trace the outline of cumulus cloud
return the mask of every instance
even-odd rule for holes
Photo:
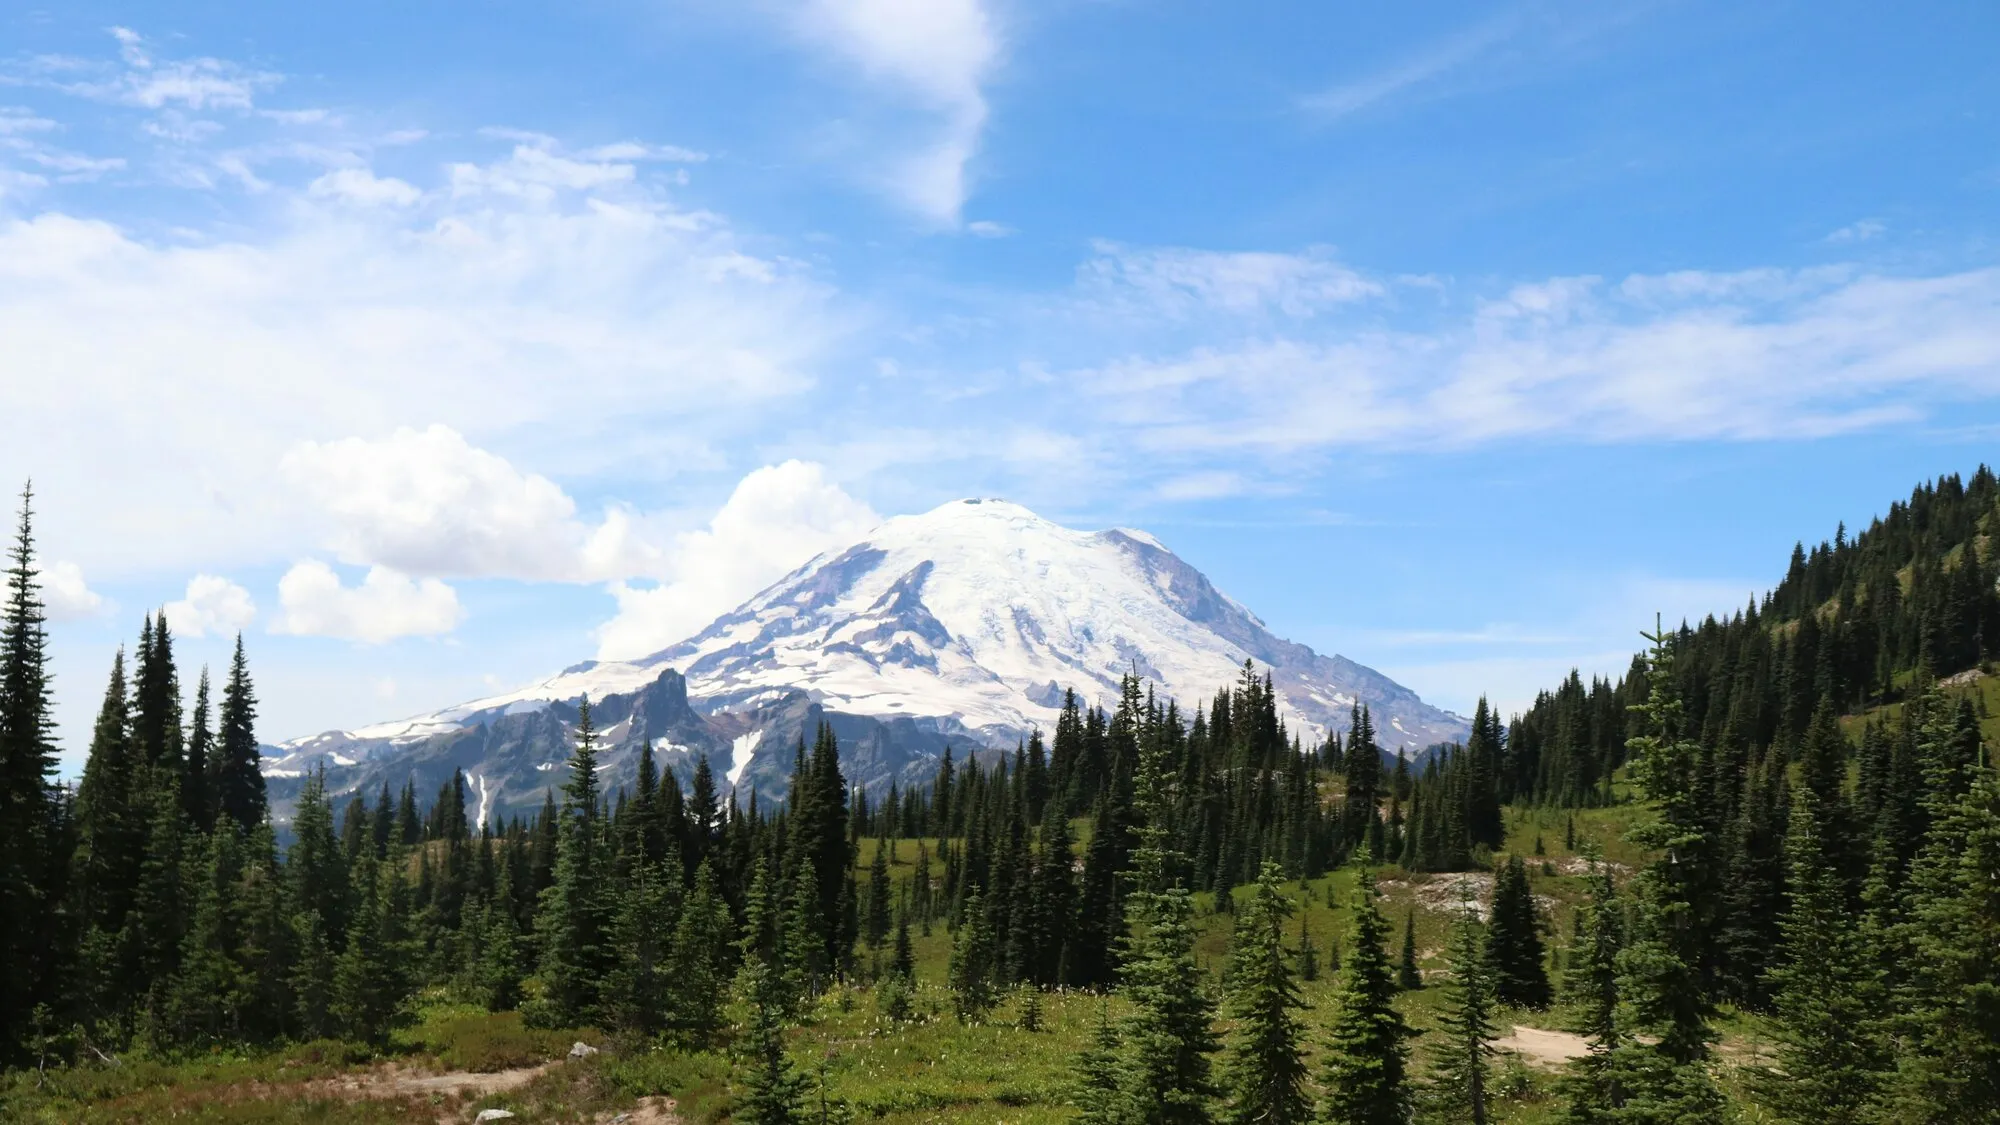
[[[685,638],[817,554],[855,540],[881,522],[873,510],[844,491],[817,463],[789,461],[755,470],[743,478],[706,528],[684,533],[677,539],[664,580],[653,586],[614,584],[618,615],[599,629],[599,659],[628,659],[648,655]]]
[[[806,0],[792,8],[794,29],[810,45],[833,52],[869,80],[893,91],[901,103],[919,105],[933,117],[920,145],[888,161],[884,187],[917,213],[947,226],[956,225],[969,190],[968,164],[976,153],[989,110],[982,86],[1000,59],[1001,40],[992,15],[982,0]]]
[[[346,586],[331,566],[314,559],[295,564],[280,580],[278,588],[282,613],[271,629],[275,633],[328,637],[378,644],[404,636],[430,636],[452,632],[464,615],[453,588],[434,578],[416,580],[383,566],[370,567],[359,586]]]
[[[101,595],[89,588],[82,570],[77,564],[63,561],[54,561],[43,565],[39,573],[42,599],[48,619],[55,621],[73,620],[95,616],[105,609],[106,601]]]
[[[529,580],[600,581],[658,572],[664,558],[661,548],[647,539],[644,521],[614,508],[593,528],[578,520],[574,500],[544,476],[520,472],[505,459],[470,444],[449,426],[433,425],[423,430],[400,428],[387,438],[302,443],[284,456],[283,476],[332,523],[327,545],[344,562],[430,576],[507,577]]]
[[[169,603],[163,609],[168,622],[175,631],[184,636],[228,635],[246,628],[254,619],[256,610],[253,598],[247,589],[225,578],[209,574],[198,574],[189,581],[183,598]]]
[[[318,527],[291,503],[296,493],[273,467],[298,443],[389,432],[446,418],[473,440],[530,433],[542,466],[582,476],[635,464],[713,467],[707,444],[757,422],[757,408],[810,389],[818,363],[850,330],[836,293],[799,262],[752,252],[722,215],[677,206],[649,170],[672,154],[612,145],[586,157],[550,144],[515,142],[489,160],[437,165],[434,175],[392,180],[362,163],[329,170],[284,163],[271,170],[243,156],[243,167],[265,181],[264,222],[141,233],[50,205],[25,218],[0,212],[0,371],[14,416],[34,418],[6,453],[52,481],[52,518],[94,570],[122,557],[122,542],[144,535],[156,566],[190,570],[247,557],[297,557],[316,546]],[[47,176],[0,171],[0,192],[45,191]],[[598,554],[616,560],[618,515],[607,532],[593,519]],[[614,577],[622,563],[603,562],[593,576]],[[604,441],[610,417],[620,420],[623,436]],[[230,440],[215,440],[217,419],[228,419]]]

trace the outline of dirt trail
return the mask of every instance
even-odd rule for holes
[[[493,1072],[454,1072],[431,1074],[394,1065],[328,1080],[324,1086],[330,1093],[359,1098],[390,1098],[436,1094],[450,1094],[468,1100],[519,1088],[555,1066],[555,1061],[534,1066]]]
[[[1533,1064],[1549,1067],[1560,1067],[1570,1060],[1586,1054],[1589,1048],[1588,1041],[1581,1036],[1566,1032],[1540,1029],[1514,1024],[1511,1035],[1494,1041],[1496,1050],[1514,1052]]]
[[[630,1110],[599,1115],[599,1125],[680,1125],[680,1120],[675,1112],[676,1102],[671,1098],[660,1096],[642,1097],[636,1106]]]

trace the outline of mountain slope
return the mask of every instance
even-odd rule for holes
[[[677,735],[642,734],[685,780],[697,755],[740,784],[747,777],[766,795],[780,796],[807,707],[857,740],[852,780],[866,784],[925,779],[942,747],[1010,747],[1034,728],[1052,729],[1066,687],[1088,705],[1115,703],[1120,675],[1134,671],[1162,694],[1194,705],[1240,677],[1245,660],[1272,677],[1286,721],[1310,742],[1343,728],[1356,701],[1371,707],[1383,746],[1416,750],[1465,735],[1465,722],[1365,666],[1285,640],[1143,531],[1072,531],[1003,500],[964,500],[888,521],[854,546],[819,556],[685,641],[639,661],[583,663],[532,687],[425,716],[292,742],[269,768],[279,776],[327,759],[381,767],[462,751],[475,728],[528,729],[535,714],[563,715],[585,693],[623,716],[625,701],[663,692],[680,695]],[[642,733],[607,714],[607,767],[615,771]]]

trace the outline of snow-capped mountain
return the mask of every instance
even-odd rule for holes
[[[382,767],[450,745],[469,749],[469,731],[543,725],[583,694],[625,716],[606,732],[611,769],[640,735],[623,700],[660,694],[678,697],[675,735],[644,735],[684,778],[700,754],[733,783],[751,777],[765,794],[779,795],[806,707],[878,750],[861,783],[926,779],[943,745],[1011,747],[1032,728],[1052,729],[1066,687],[1087,704],[1115,702],[1120,675],[1132,672],[1189,706],[1238,681],[1245,661],[1272,676],[1286,720],[1311,742],[1345,726],[1356,701],[1369,705],[1383,747],[1419,749],[1465,735],[1465,723],[1369,668],[1277,637],[1261,621],[1148,534],[1123,529],[1089,532],[1067,529],[1006,501],[972,499],[889,520],[857,544],[817,557],[695,635],[643,660],[583,663],[531,687],[421,717],[287,743],[266,771],[280,777],[318,761]],[[547,749],[552,763],[564,754],[559,740]]]

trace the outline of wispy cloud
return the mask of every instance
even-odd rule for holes
[[[1349,116],[1412,89],[1431,82],[1482,57],[1514,35],[1519,26],[1519,17],[1510,13],[1486,21],[1430,45],[1384,69],[1327,88],[1300,99],[1301,107],[1328,120]]]
[[[999,62],[1002,43],[996,20],[983,0],[805,0],[788,6],[792,33],[816,49],[829,50],[869,83],[889,90],[900,107],[921,109],[925,124],[911,129],[902,115],[893,115],[888,137],[870,140],[900,153],[885,160],[872,153],[865,159],[877,184],[916,213],[941,226],[956,227],[971,184],[969,166],[976,155],[989,112],[984,85]]]

